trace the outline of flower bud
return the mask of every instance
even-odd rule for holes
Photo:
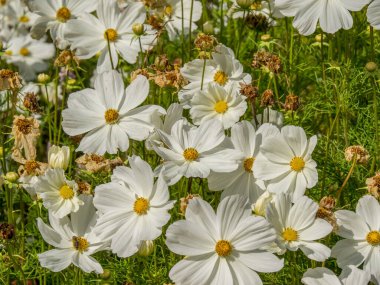
[[[102,274],[100,274],[100,278],[104,280],[108,280],[109,279],[111,275],[111,271],[108,269],[104,269],[104,270]]]
[[[154,249],[154,245],[153,241],[149,240],[145,240],[147,241],[141,241],[140,246],[138,252],[139,255],[142,256],[148,256],[152,253]]]
[[[252,205],[252,209],[253,211],[256,215],[265,216],[266,214],[266,209],[270,202],[271,203],[272,202],[275,195],[267,191],[260,196],[254,205]]]
[[[54,145],[52,146],[51,146],[48,152],[48,162],[50,167],[55,168],[60,168],[66,170],[68,166],[70,157],[70,148],[66,146],[60,147]]]
[[[365,65],[365,69],[369,72],[375,72],[378,68],[377,64],[374,62],[369,62]]]
[[[265,42],[267,42],[271,39],[271,35],[269,34],[265,34],[261,36],[261,40]]]
[[[132,30],[133,31],[135,35],[139,36],[143,35],[145,31],[144,26],[143,24],[139,23],[135,23],[134,25],[133,23]]]
[[[205,34],[213,34],[214,32],[214,27],[212,22],[210,21],[206,21],[203,25],[203,30]]]
[[[50,80],[50,76],[44,73],[42,73],[38,75],[37,79],[39,83],[43,84],[47,84]]]
[[[254,0],[237,0],[236,3],[243,9],[248,9],[254,2]]]
[[[7,174],[6,172],[5,179],[9,182],[13,183],[17,182],[17,181],[19,177],[19,175],[15,172],[8,172]]]

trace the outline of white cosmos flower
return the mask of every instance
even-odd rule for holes
[[[15,32],[16,35],[24,34],[24,35],[28,33],[27,29],[25,28],[30,28],[38,17],[38,15],[31,12],[30,11],[23,1],[19,0],[13,0],[6,3],[9,7],[7,15],[3,15],[5,16],[5,22],[9,25],[15,26],[16,29]]]
[[[100,52],[100,56],[97,64],[99,73],[112,69],[112,64],[116,68],[118,61],[118,54],[129,63],[134,64],[136,62],[139,52],[143,52],[152,48],[155,43],[155,33],[151,26],[144,24],[144,34],[137,38],[132,29],[135,24],[142,24],[145,22],[146,12],[143,4],[141,3],[127,6],[122,12],[115,1],[105,0],[99,0],[99,4],[96,11],[98,18],[90,14],[83,15],[78,19],[68,22],[65,36],[71,44],[71,49],[75,51],[75,55],[81,59],[87,59],[92,57]],[[112,63],[110,58],[109,50],[111,51],[112,59]]]
[[[276,127],[269,124],[266,124],[259,128],[256,132],[252,124],[247,121],[243,121],[234,125],[231,130],[231,140],[234,148],[238,155],[242,154],[242,159],[238,161],[239,167],[234,171],[227,173],[220,173],[212,172],[208,178],[209,189],[212,191],[224,190],[222,194],[222,198],[235,194],[239,194],[249,198],[250,203],[255,203],[258,198],[264,191],[266,187],[263,181],[256,179],[253,171],[252,171],[255,160],[259,152],[260,146],[264,137],[272,134],[279,133],[279,131]]]
[[[128,257],[138,252],[141,242],[155,239],[161,235],[162,227],[169,221],[170,217],[168,211],[172,208],[175,201],[169,201],[169,194],[168,187],[161,175],[154,184],[154,175],[150,165],[139,157],[134,156],[129,158],[130,168],[124,166],[120,166],[115,169],[111,178],[111,182],[97,186],[95,192],[94,204],[101,214],[98,220],[96,228],[100,236],[104,239],[110,239],[112,252],[121,257]]]
[[[221,201],[215,213],[211,206],[204,200],[197,198],[191,199],[187,207],[185,216],[186,220],[177,221],[170,225],[166,234],[166,244],[171,251],[177,254],[187,256],[171,269],[169,276],[177,285],[188,285],[192,284],[203,285],[242,285],[251,284],[256,285],[263,284],[257,272],[277,272],[283,267],[283,262],[274,255],[261,249],[276,240],[274,231],[263,217],[253,216],[246,199],[237,195],[227,197]]]
[[[344,268],[339,278],[330,270],[324,267],[314,268],[313,269],[309,268],[304,274],[302,279],[302,283],[306,285],[367,285],[370,280],[370,276],[368,273],[353,266],[349,266]]]
[[[55,54],[55,49],[53,45],[45,42],[42,40],[36,40],[32,39],[29,35],[12,38],[7,44],[5,52],[5,58],[7,62],[12,63],[18,67],[20,73],[25,80],[32,80],[36,78],[37,73],[47,70],[49,65],[46,61],[52,58]]]
[[[232,87],[228,90],[225,89],[217,83],[210,83],[202,92],[201,90],[195,93],[191,100],[191,106],[190,113],[192,120],[195,125],[199,125],[204,122],[212,119],[216,119],[222,122],[224,128],[228,129],[238,122],[247,109],[246,97],[237,92]]]
[[[380,30],[380,0],[374,0],[368,7],[367,13],[368,21],[374,28]]]
[[[167,148],[163,147],[154,147],[155,151],[162,157],[164,161],[156,171],[163,169],[162,171],[169,185],[173,185],[180,180],[182,176],[188,177],[194,177],[207,178],[211,170],[224,173],[234,171],[238,166],[237,161],[241,158],[240,154],[233,150],[226,140],[223,127],[220,121],[216,120],[210,120],[201,124],[198,128],[191,128],[185,121],[181,120],[174,124],[170,134],[157,130],[163,142]]]
[[[316,162],[312,160],[311,155],[316,145],[317,141],[316,135],[312,137],[308,141],[305,132],[301,127],[291,126],[286,126],[281,129],[281,133],[271,136],[266,137],[264,142],[261,147],[253,168],[256,178],[269,182],[267,190],[274,193],[283,192],[287,192],[293,194],[293,202],[304,195],[306,188],[312,188],[318,182],[318,173],[316,169]]]
[[[38,182],[35,183],[34,186],[36,192],[40,197],[43,201],[43,205],[56,217],[61,218],[67,215],[72,212],[77,212],[82,204],[83,206],[83,202],[78,196],[78,185],[73,181],[66,179],[63,169],[57,169],[50,169],[46,171],[44,175],[38,177]]]
[[[112,154],[117,152],[118,150],[125,151],[129,148],[129,138],[140,141],[146,139],[153,128],[151,120],[153,112],[160,112],[164,115],[165,111],[161,106],[149,105],[138,107],[147,98],[149,91],[149,83],[146,77],[139,75],[125,90],[122,77],[117,71],[110,71],[97,75],[95,82],[95,89],[86,89],[70,94],[68,101],[68,109],[63,110],[62,114],[63,118],[62,126],[65,132],[71,136],[86,134],[76,151],[82,151],[86,153],[92,153],[103,154],[107,152]]]
[[[70,218],[66,217],[59,219],[49,212],[49,218],[50,226],[44,223],[41,218],[37,218],[37,224],[40,232],[44,240],[49,244],[56,248],[37,255],[42,266],[49,269],[54,272],[58,272],[63,270],[71,264],[73,264],[83,270],[84,272],[89,273],[94,271],[99,274],[104,272],[102,267],[91,255],[97,252],[108,248],[108,244],[95,235],[93,228],[96,222],[97,216],[92,201],[92,196],[86,195],[81,195],[81,199],[86,203],[75,213],[71,213]]]
[[[306,196],[299,198],[293,206],[292,204],[290,196],[280,193],[275,196],[274,201],[268,204],[266,210],[266,217],[270,224],[275,228],[277,236],[277,243],[280,248],[295,251],[299,249],[310,259],[322,262],[323,261],[330,257],[331,250],[324,245],[315,241],[328,235],[332,231],[332,227],[327,221],[315,217],[319,208],[318,204]]]
[[[223,87],[227,90],[232,89],[236,91],[240,89],[240,83],[250,84],[252,79],[249,74],[243,72],[243,66],[235,57],[232,50],[222,45],[217,47],[217,51],[212,53],[212,59],[206,60],[205,71],[203,75],[204,59],[197,59],[185,64],[183,68],[180,71],[184,78],[189,81],[189,84],[183,87],[178,94],[180,102],[185,105],[186,109],[190,107],[190,100],[196,92],[202,89],[202,81],[203,83],[203,89],[206,89],[209,83],[216,83]]]
[[[60,168],[64,170],[66,170],[68,167],[70,159],[70,147],[66,146],[61,147],[54,145],[49,148],[48,155],[48,162],[50,167],[55,168]]]
[[[192,32],[197,29],[197,25],[194,23],[200,20],[202,13],[202,5],[200,1],[194,0],[189,1],[173,0],[166,0],[167,5],[166,5],[164,10],[165,18],[166,25],[165,26],[169,36],[170,40],[174,40],[176,36],[182,34],[182,27],[184,27],[184,34],[187,35],[190,29],[190,24]]]
[[[86,13],[90,13],[94,11],[98,1],[90,0],[31,0],[29,6],[32,11],[40,16],[35,22],[31,31],[31,35],[36,38],[41,38],[47,30],[50,30],[51,37],[59,49],[65,49],[68,45],[67,39],[65,37],[65,31],[68,23],[71,19],[75,19],[80,16]]]
[[[172,126],[180,119],[184,119],[182,114],[183,110],[182,106],[177,103],[172,103],[167,110],[167,114],[165,116],[164,120],[161,119],[161,115],[160,113],[156,113],[157,116],[152,121],[155,126],[155,129],[149,136],[146,140],[145,145],[148,150],[153,150],[153,145],[159,146],[163,146],[163,143],[159,135],[155,130],[159,129],[166,133],[170,134]]]
[[[322,30],[328,33],[334,33],[342,28],[346,30],[352,28],[353,23],[353,19],[349,11],[359,11],[371,1],[369,0],[336,0],[332,1],[328,0],[276,0],[275,3],[280,12],[286,16],[295,16],[293,23],[293,26],[303,35],[310,35],[315,32],[318,21]]]
[[[332,256],[337,258],[337,262],[339,267],[343,268],[344,266],[353,265],[357,267],[363,264],[363,269],[373,275],[373,277],[380,281],[380,268],[379,264],[380,260],[380,206],[378,201],[372,196],[366,195],[359,200],[356,209],[356,213],[348,210],[340,210],[335,213],[338,225],[338,235],[344,238],[335,245],[332,250]]]

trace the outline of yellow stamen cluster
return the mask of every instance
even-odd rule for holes
[[[29,17],[28,17],[25,15],[24,15],[19,18],[19,22],[24,23],[28,23],[30,21]]]
[[[62,7],[57,11],[56,15],[56,19],[60,22],[64,23],[68,21],[71,17],[71,13],[70,10],[66,7]]]
[[[282,232],[282,236],[285,241],[297,241],[298,239],[298,232],[295,230],[291,228],[284,228],[286,229]]]
[[[297,171],[298,172],[302,170],[305,166],[305,162],[303,158],[301,157],[294,157],[290,162],[290,166],[293,171]]]
[[[183,155],[185,159],[185,160],[189,161],[193,161],[197,159],[199,156],[199,155],[198,151],[194,148],[188,148],[184,150]]]
[[[74,196],[74,192],[72,188],[67,185],[63,185],[60,189],[59,192],[60,196],[64,199],[66,200],[67,199],[72,199]]]
[[[150,206],[149,201],[150,200],[140,197],[138,198],[137,198],[134,204],[133,211],[138,215],[143,215],[147,214],[147,210],[148,211]]]
[[[219,102],[215,103],[214,108],[215,111],[220,114],[223,113],[224,113],[228,110],[228,106],[226,102],[224,101],[217,101]]]
[[[118,36],[118,34],[116,30],[111,28],[107,29],[104,33],[104,37],[105,39],[110,41],[111,42],[115,42],[117,40]]]
[[[119,118],[119,114],[117,110],[113,109],[108,109],[105,113],[104,117],[105,119],[107,124],[114,124],[118,122]]]
[[[230,242],[225,240],[220,240],[216,243],[215,248],[215,252],[221,257],[226,257],[230,255],[232,251],[232,246]]]
[[[164,11],[165,15],[170,16],[172,15],[173,11],[173,9],[171,5],[169,5],[165,7]]]
[[[89,243],[86,238],[83,237],[73,236],[72,240],[73,246],[75,249],[81,253],[82,253],[88,249],[89,245]]]
[[[366,237],[367,242],[371,245],[374,246],[380,245],[380,232],[378,231],[372,231],[368,233]]]
[[[219,70],[219,71],[216,72],[214,76],[214,81],[218,83],[219,85],[223,86],[227,83],[228,79],[228,75],[224,72]]]
[[[246,158],[244,161],[243,165],[246,172],[252,172],[252,169],[255,158],[253,157],[248,157],[250,158]]]
[[[28,48],[24,47],[22,47],[19,52],[20,55],[25,56],[25,57],[30,55],[30,52]]]

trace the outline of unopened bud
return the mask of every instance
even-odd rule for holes
[[[17,181],[19,177],[19,175],[15,172],[8,172],[7,174],[6,172],[5,178],[7,181],[12,183],[17,182]]]
[[[365,69],[369,72],[375,72],[378,68],[377,64],[374,62],[369,62],[365,65]]]
[[[42,74],[39,74],[37,79],[39,83],[43,84],[47,84],[50,80],[50,76],[44,73],[40,73]]]
[[[148,256],[152,253],[154,249],[154,245],[153,241],[149,240],[145,241],[142,241],[139,248],[138,253],[141,256]]]
[[[265,42],[267,42],[271,39],[271,35],[269,34],[265,34],[261,36],[261,40]]]
[[[135,35],[139,36],[143,35],[145,31],[144,26],[143,24],[139,23],[135,23],[134,25],[133,23],[132,30],[133,31]]]
[[[236,3],[243,9],[248,9],[254,2],[254,0],[237,0]]]

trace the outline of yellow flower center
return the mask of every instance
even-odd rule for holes
[[[149,209],[150,205],[149,204],[149,200],[148,200],[144,198],[141,197],[137,198],[134,204],[134,212],[138,215],[145,215]]]
[[[248,157],[250,158],[246,158],[244,161],[243,165],[246,172],[252,172],[252,169],[255,158],[253,157]]]
[[[57,11],[56,15],[56,19],[60,22],[64,23],[70,19],[71,18],[71,14],[70,10],[66,7],[62,7]]]
[[[295,229],[289,228],[287,228],[283,231],[282,236],[285,241],[294,241],[298,240],[298,235],[297,231],[293,230]]]
[[[173,11],[173,9],[171,5],[169,5],[165,7],[164,11],[165,15],[170,16],[172,15]]]
[[[86,238],[82,237],[73,236],[72,240],[73,246],[73,247],[81,253],[82,253],[88,249],[89,245],[89,243]]]
[[[115,42],[117,40],[118,36],[118,34],[116,30],[111,28],[107,29],[104,33],[104,37],[105,39],[110,41],[111,42]]]
[[[228,106],[226,102],[224,101],[220,101],[216,103],[215,102],[214,109],[217,113],[224,113],[228,110]]]
[[[74,196],[74,192],[72,188],[67,185],[65,185],[61,187],[59,191],[60,196],[64,199],[72,199]]]
[[[185,160],[189,161],[193,161],[197,159],[199,156],[199,155],[198,151],[194,148],[188,148],[184,150],[183,155],[185,159]]]
[[[304,168],[305,164],[305,162],[302,157],[294,157],[290,162],[290,166],[292,170],[299,172],[300,171]]]
[[[28,17],[25,15],[24,15],[19,18],[19,22],[24,23],[28,23],[30,21],[29,17]]]
[[[25,57],[30,55],[30,52],[28,48],[24,47],[22,48],[21,48],[19,52],[21,54],[19,55],[25,56]]]
[[[2,6],[6,5],[7,1],[8,0],[0,0],[0,5]]]
[[[6,49],[5,54],[9,56],[13,55],[13,52],[11,50],[7,50]]]
[[[225,72],[221,71],[217,71],[214,76],[214,81],[218,83],[218,84],[223,86],[227,83],[228,79],[228,75]]]
[[[380,232],[378,231],[372,231],[368,233],[366,239],[369,244],[373,246],[376,246],[380,244]]]
[[[107,124],[114,124],[118,122],[119,118],[119,114],[117,110],[113,109],[108,109],[105,113],[105,115],[104,116]]]
[[[216,243],[215,248],[215,252],[221,257],[226,257],[230,255],[232,251],[232,246],[230,242],[225,240],[220,240]]]

